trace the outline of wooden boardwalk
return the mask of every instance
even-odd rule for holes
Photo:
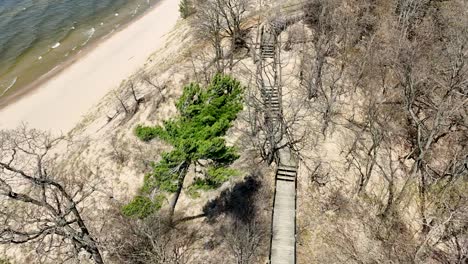
[[[273,213],[272,236],[271,244],[270,263],[275,264],[291,264],[296,263],[296,250],[295,246],[296,238],[296,187],[297,165],[293,159],[289,149],[280,150],[280,160],[276,175],[275,192]]]
[[[296,264],[296,185],[297,163],[294,159],[294,155],[292,150],[287,147],[278,151],[277,163],[278,165],[275,178],[275,190],[272,221],[272,233],[270,249],[270,264]],[[271,33],[273,31],[267,32],[262,28],[261,35],[260,56],[261,56],[259,76],[261,80],[261,93],[265,108],[267,120],[274,126],[280,128],[276,131],[283,134],[281,91],[281,72],[279,68],[279,52],[277,36]],[[287,138],[282,138],[280,145],[287,143]]]

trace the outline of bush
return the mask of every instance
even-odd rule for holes
[[[161,208],[163,200],[164,200],[164,196],[159,196],[155,197],[154,201],[147,197],[141,196],[136,196],[129,204],[125,205],[122,209],[122,213],[127,216],[130,216],[140,218],[144,218],[152,214]]]
[[[0,264],[11,264],[11,263],[8,259],[2,258],[0,258]]]
[[[140,125],[138,125],[135,130],[135,133],[137,137],[143,141],[147,142],[156,137],[156,132],[153,128],[149,127],[144,127]]]
[[[206,191],[215,189],[219,187],[231,177],[239,176],[239,172],[234,169],[223,167],[210,167],[207,171],[206,178],[201,178],[197,177],[189,188],[187,193],[193,198],[197,198],[200,196],[198,192],[199,190]]]
[[[187,18],[195,12],[195,10],[190,0],[182,0],[179,4],[179,11],[182,18],[185,19]]]

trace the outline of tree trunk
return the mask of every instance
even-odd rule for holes
[[[393,206],[394,196],[394,185],[393,180],[389,180],[389,187],[388,185],[389,192],[387,200],[386,206],[382,214],[381,214],[383,218],[386,218],[391,210],[392,206]]]
[[[178,200],[183,187],[184,180],[188,170],[189,164],[190,163],[184,162],[181,166],[179,170],[179,174],[177,190],[176,191],[171,199],[169,204],[170,208],[169,215],[169,220],[171,224],[173,220],[173,217]]]
[[[308,98],[309,100],[315,97],[317,97],[318,91],[321,87],[322,83],[322,70],[324,63],[324,58],[321,54],[317,54],[316,63],[315,61],[312,78],[309,83]]]
[[[422,233],[424,234],[428,234],[430,230],[430,227],[427,220],[426,215],[426,179],[424,174],[421,170],[420,173],[420,184],[419,188],[420,208],[420,212],[422,220]]]
[[[100,253],[100,252],[96,246],[94,245],[92,249],[91,250],[92,257],[95,262],[95,263],[100,264],[104,264],[104,262]]]

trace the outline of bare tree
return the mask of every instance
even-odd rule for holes
[[[424,234],[430,231],[430,225],[427,215],[428,187],[445,178],[454,176],[446,173],[458,162],[465,159],[463,153],[466,146],[456,144],[450,147],[453,151],[446,150],[447,155],[433,155],[445,150],[439,145],[443,142],[455,140],[461,140],[466,132],[466,121],[462,116],[466,115],[466,92],[464,88],[467,82],[468,63],[467,48],[468,41],[466,28],[453,27],[443,33],[446,38],[439,39],[437,34],[442,34],[436,26],[432,24],[420,24],[413,27],[411,36],[402,40],[398,50],[399,58],[395,63],[395,72],[399,79],[399,89],[407,118],[407,140],[411,146],[407,158],[413,160],[412,175],[419,179],[419,207]],[[429,27],[433,29],[435,38],[431,43],[427,41],[428,36],[426,32]],[[421,56],[419,49],[424,47],[424,54],[430,54],[426,58]]]
[[[227,54],[229,61],[229,66],[231,70],[234,64],[234,51],[243,47],[248,48],[245,40],[247,31],[246,26],[244,25],[247,12],[250,6],[250,0],[206,0],[199,4],[194,22],[194,26],[197,30],[197,34],[201,39],[209,40],[215,51],[214,61],[216,64],[217,73],[223,73],[226,66],[224,62],[225,56],[223,46],[223,40],[227,38],[230,42],[230,50]]]
[[[196,232],[181,224],[176,228],[170,225],[169,221],[162,216],[152,216],[143,220],[137,221],[133,219],[118,217],[116,228],[118,232],[108,244],[112,257],[124,263],[139,263],[144,264],[148,263],[167,264],[181,264],[190,263],[195,247],[195,243],[198,237]]]
[[[255,263],[256,261],[262,246],[267,238],[267,230],[265,230],[265,224],[259,222],[255,220],[249,221],[248,223],[238,220],[230,220],[221,227],[220,231],[228,247],[234,256],[237,264],[246,264]]]
[[[295,108],[291,109],[291,115],[285,116],[281,114],[273,121],[268,107],[259,99],[253,94],[249,98],[248,103],[249,115],[248,120],[251,125],[248,134],[252,144],[258,151],[263,160],[269,164],[273,163],[276,159],[280,150],[287,148],[291,148],[297,151],[301,149],[307,135],[308,134],[307,129],[295,130],[294,128],[302,124],[303,124],[304,117],[300,111],[301,106],[297,104]],[[297,133],[292,133],[294,129]]]
[[[95,181],[88,181],[85,176],[62,175],[52,155],[53,148],[63,141],[63,137],[55,138],[48,134],[37,130],[30,130],[25,127],[21,127],[15,130],[8,130],[0,131],[0,220],[2,224],[0,228],[0,243],[9,245],[18,244],[34,244],[41,258],[72,258],[77,257],[80,252],[86,252],[91,256],[95,263],[104,263],[101,254],[100,249],[83,216],[83,210],[82,203],[96,191]]]
[[[330,1],[315,0],[306,2],[304,9],[306,13],[305,19],[307,24],[310,25],[314,32],[313,35],[313,45],[315,57],[310,65],[310,68],[307,80],[308,92],[308,98],[311,99],[317,96],[319,90],[322,89],[322,75],[323,67],[326,62],[326,58],[331,54],[335,45],[335,39],[336,35],[334,33],[335,28],[333,22],[333,12],[337,7],[338,1]]]
[[[197,34],[200,38],[205,40],[209,40],[215,52],[214,60],[216,64],[216,69],[218,73],[224,73],[224,63],[223,61],[224,53],[222,45],[222,41],[224,36],[222,34],[222,20],[217,4],[214,0],[209,0],[200,5],[195,15],[194,26],[196,30]]]
[[[124,111],[126,115],[128,115],[130,111],[129,111],[128,107],[125,102],[126,99],[125,96],[114,91],[114,95],[117,100],[118,101],[120,106]],[[117,113],[121,111],[117,110]]]

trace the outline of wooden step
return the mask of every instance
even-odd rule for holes
[[[262,91],[267,92],[277,92],[275,93],[279,92],[279,89],[274,88],[270,88],[268,89],[264,88],[263,90],[262,88]]]
[[[274,90],[263,90],[261,91],[265,94],[278,94],[279,92],[280,91],[276,89]]]
[[[278,96],[279,94],[279,92],[277,91],[271,91],[265,92],[265,91],[261,93],[266,96],[270,95],[274,95]]]
[[[271,115],[279,115],[281,111],[278,109],[267,109],[270,110],[266,112],[269,113]]]
[[[297,173],[298,172],[293,171],[289,171],[279,170],[278,169],[277,174],[286,176],[295,177]]]
[[[276,180],[286,181],[293,182],[297,179],[295,178],[285,177],[281,175],[276,175]]]
[[[297,170],[296,166],[282,165],[281,164],[278,166],[278,170],[284,171],[295,172],[296,174]]]
[[[262,97],[266,99],[267,98],[279,98],[279,94],[275,93],[264,93],[263,92]]]
[[[271,111],[273,111],[280,112],[280,108],[279,105],[266,105],[265,107]]]
[[[275,114],[279,114],[281,112],[279,108],[268,108],[267,111],[268,112]]]
[[[263,50],[262,48],[261,53],[263,55],[275,55],[275,51],[273,50]]]
[[[262,47],[275,47],[275,43],[270,41],[262,41],[260,45]]]
[[[262,44],[261,44],[260,48],[263,49],[268,49],[273,50],[275,49],[275,45],[270,43],[264,43]]]

